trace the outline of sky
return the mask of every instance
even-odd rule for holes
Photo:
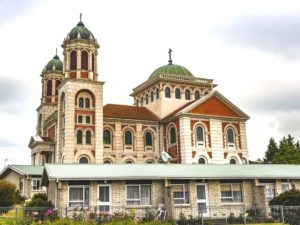
[[[82,21],[97,39],[100,46],[98,58],[98,66],[99,80],[104,81],[104,103],[126,104],[130,105],[134,102],[129,95],[134,87],[145,81],[155,69],[168,63],[168,49],[171,47],[173,63],[186,67],[197,77],[214,79],[218,91],[251,117],[247,124],[248,150],[251,159],[263,158],[269,140],[272,136],[277,141],[289,134],[300,140],[300,1],[252,0],[212,0],[208,1],[192,0],[112,0],[108,1],[100,0],[26,0],[1,0],[0,9],[0,125],[0,169],[6,164],[30,164],[30,152],[28,145],[30,137],[36,133],[37,115],[36,108],[40,105],[41,91],[41,72],[44,67],[54,56],[56,47],[61,60],[63,55],[61,45],[65,37],[79,21],[79,13],[83,14]]]

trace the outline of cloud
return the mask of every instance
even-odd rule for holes
[[[28,89],[25,83],[22,82],[17,80],[5,77],[0,77],[0,112],[9,113],[21,113],[22,111],[22,107],[28,94]]]
[[[38,0],[26,0],[28,1],[20,0],[3,0],[5,1],[1,1],[0,8],[0,24],[5,22],[20,15],[21,13],[26,11],[31,8],[32,8],[32,5]]]
[[[248,89],[254,90],[250,93],[245,100],[248,107],[256,111],[261,112],[269,113],[280,112],[287,112],[292,113],[290,112],[300,111],[300,101],[299,94],[300,80],[282,81],[278,81],[271,80],[267,81],[258,81],[249,85]]]
[[[227,24],[220,24],[215,27],[215,31],[223,40],[227,44],[236,45],[259,49],[259,50],[275,54],[287,60],[297,60],[300,56],[300,14],[290,14],[283,14],[275,15],[271,14],[267,15],[252,15],[235,18],[234,20]]]

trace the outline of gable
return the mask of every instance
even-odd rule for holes
[[[231,108],[223,102],[218,98],[216,96],[212,96],[212,97],[206,100],[206,101],[187,112],[190,113],[206,115],[220,116],[229,117],[235,117],[240,118],[242,117],[238,114]]]

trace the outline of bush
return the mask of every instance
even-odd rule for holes
[[[299,206],[300,204],[300,191],[294,188],[290,190],[282,193],[278,196],[273,198],[270,202],[270,205],[275,205],[292,206]]]
[[[0,180],[0,206],[12,206],[16,201],[17,197],[16,186],[10,182],[4,180]]]
[[[42,193],[37,193],[39,194],[35,194],[30,201],[25,204],[25,207],[42,207],[53,208],[54,206],[51,201],[48,201],[46,194]]]

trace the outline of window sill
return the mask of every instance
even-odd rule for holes
[[[132,209],[132,208],[136,209],[137,208],[141,209],[144,208],[152,208],[152,205],[126,205],[125,208]]]
[[[236,206],[240,205],[244,205],[244,202],[234,202],[230,203],[222,203],[220,204],[224,206],[228,205],[232,206],[233,205],[238,205]]]
[[[174,207],[178,207],[176,208],[182,207],[187,208],[192,206],[189,204],[174,204]]]

